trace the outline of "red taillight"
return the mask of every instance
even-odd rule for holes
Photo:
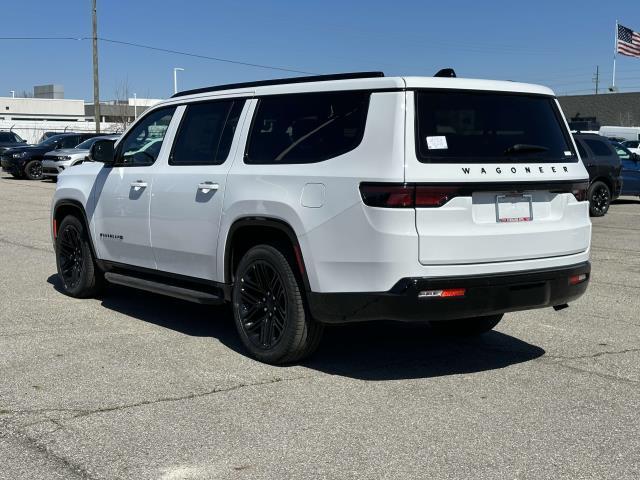
[[[584,274],[573,275],[569,277],[569,285],[573,286],[581,283],[587,280],[588,277],[587,274],[582,273]]]
[[[425,186],[416,186],[415,202],[415,206],[419,208],[427,208],[440,207],[459,194],[459,189],[455,187]]]
[[[410,185],[386,184],[360,184],[360,192],[364,203],[369,206],[393,208],[410,208],[414,206],[415,187]]]
[[[53,233],[54,241],[57,237],[57,220],[55,219],[53,219]]]
[[[404,184],[368,184],[364,183],[360,185],[360,192],[364,203],[369,206],[393,208],[429,208],[440,207],[456,196],[460,194],[460,190],[456,187],[432,185],[433,186]]]
[[[420,291],[418,295],[419,298],[436,298],[457,297],[461,297],[465,296],[466,290],[465,288],[449,288],[451,289],[446,289],[430,290]]]

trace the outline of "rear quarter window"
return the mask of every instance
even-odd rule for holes
[[[584,141],[589,148],[594,154],[596,156],[609,156],[615,154],[611,146],[605,142],[593,139],[584,139]]]
[[[364,133],[370,97],[370,92],[352,91],[354,92],[331,92],[269,96],[260,99],[253,120],[245,158],[246,164],[299,164],[320,162],[346,153],[354,149],[361,143]]]

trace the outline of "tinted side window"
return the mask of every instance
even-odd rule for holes
[[[589,155],[588,154],[586,150],[583,146],[581,142],[582,141],[576,140],[576,145],[577,145],[580,156],[583,159],[588,158]]]
[[[330,92],[324,93],[283,95],[263,98],[259,102],[252,126],[244,163],[255,164],[295,164],[320,162],[343,154],[356,148],[363,138],[370,96],[369,92]]]
[[[592,139],[585,139],[584,141],[591,150],[596,156],[608,156],[613,153],[610,146],[605,142]]]
[[[137,124],[133,128],[122,141],[118,147],[118,158],[116,164],[120,166],[148,166],[153,164],[156,160],[159,154],[164,138],[172,117],[175,111],[175,107],[167,107],[153,111],[144,118]]]
[[[170,165],[218,165],[224,163],[228,155],[235,130],[244,100],[227,100],[192,104],[188,105],[180,125],[169,161]]]
[[[73,148],[79,144],[80,142],[79,136],[75,135],[64,137],[61,140],[60,144],[60,148],[66,149],[71,148]]]

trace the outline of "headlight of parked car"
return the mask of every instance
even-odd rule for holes
[[[62,161],[71,160],[71,156],[58,156],[57,159],[58,161]]]
[[[12,158],[18,159],[19,158],[23,158],[27,156],[29,154],[26,152],[17,152],[19,153],[14,153],[12,154]]]

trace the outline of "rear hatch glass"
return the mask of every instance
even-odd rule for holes
[[[416,91],[416,153],[419,161],[426,163],[519,163],[526,162],[553,163],[577,161],[572,144],[562,124],[562,118],[553,97],[498,92],[452,91]]]

